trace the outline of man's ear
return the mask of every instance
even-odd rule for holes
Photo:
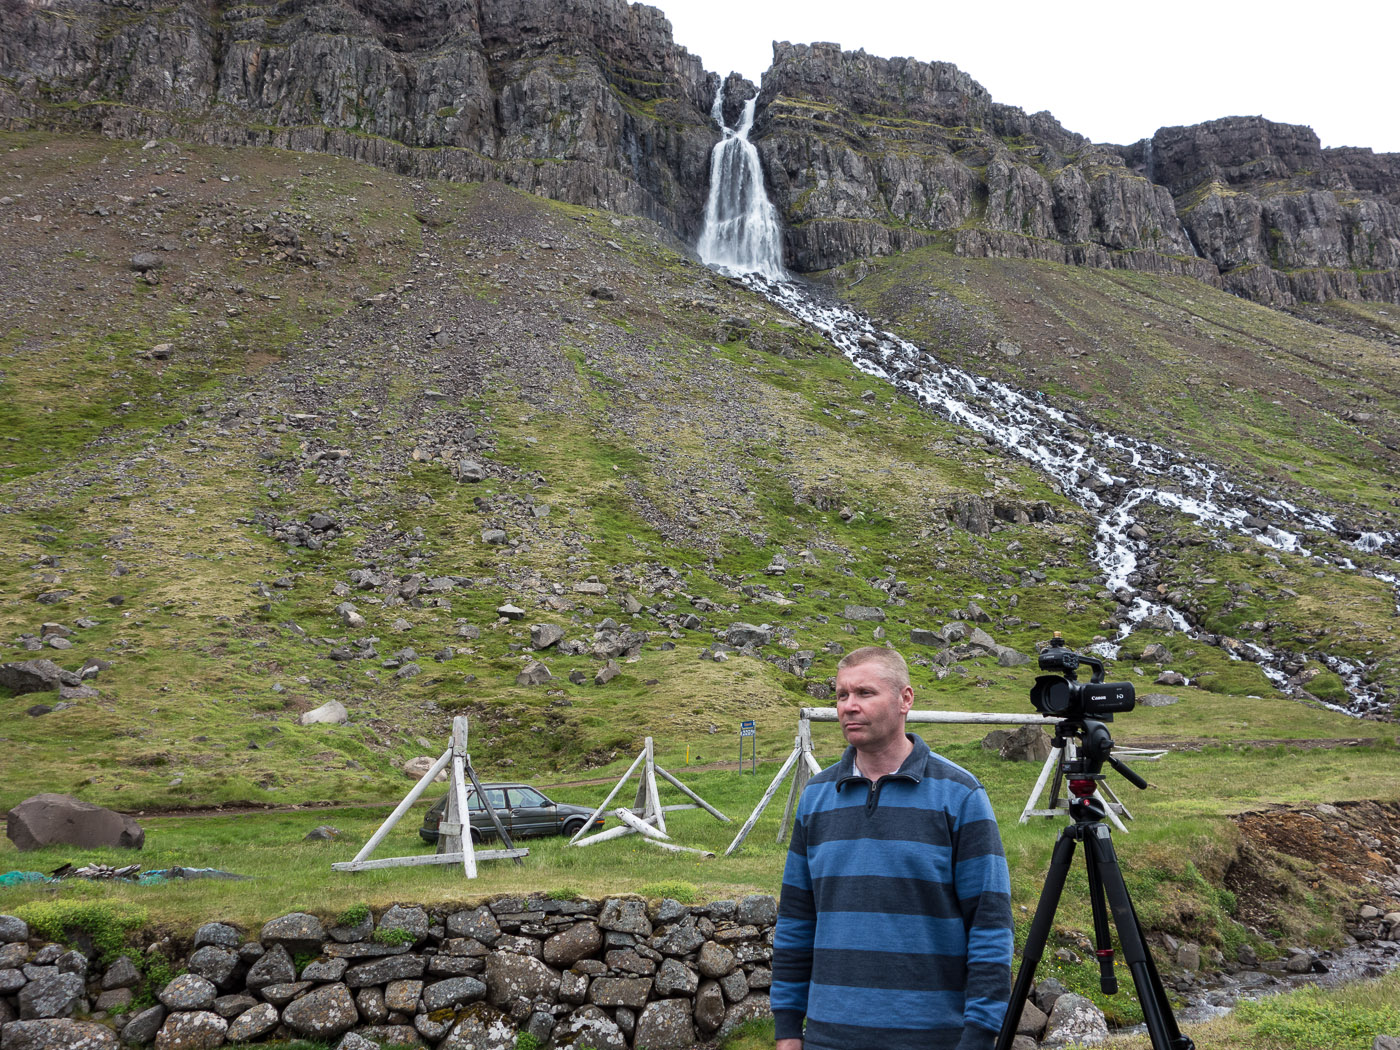
[[[912,708],[914,697],[912,686],[905,686],[900,693],[901,712],[906,715]]]

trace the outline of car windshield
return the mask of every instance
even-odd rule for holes
[[[538,807],[552,805],[552,803],[536,790],[528,787],[517,787],[511,789],[511,793],[517,806],[534,806]]]

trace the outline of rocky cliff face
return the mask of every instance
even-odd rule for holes
[[[950,64],[876,58],[828,44],[778,46],[760,98],[766,107],[758,132],[776,201],[787,220],[789,259],[798,270],[821,269],[862,255],[890,251],[941,239],[970,255],[1016,255],[1112,266],[1123,253],[1149,258],[1151,267],[1210,276],[1195,255],[1166,190],[1131,170],[1114,149],[1098,147],[1062,128],[1048,113],[1029,115],[1014,107],[996,104],[979,84]]]
[[[115,137],[162,135],[212,143],[266,145],[343,154],[401,172],[461,179],[495,179],[554,198],[654,218],[689,241],[699,233],[708,179],[708,154],[718,135],[709,111],[721,80],[675,42],[660,10],[620,0],[264,0],[228,5],[205,0],[0,0],[0,127],[96,127]],[[785,228],[787,264],[801,272],[935,242],[969,256],[1031,257],[1072,264],[1186,274],[1276,306],[1335,297],[1400,301],[1400,157],[1356,149],[1323,150],[1311,129],[1235,117],[1193,127],[1167,128],[1132,146],[1097,145],[1063,128],[1052,116],[995,103],[986,90],[953,65],[844,52],[836,44],[781,45],[763,82],[754,133]],[[754,85],[733,76],[726,83],[724,122],[732,125]]]
[[[775,200],[785,220],[789,262],[798,270],[821,269],[860,257],[941,241],[963,255],[1043,258],[1072,264],[1184,273],[1261,301],[1279,304],[1336,297],[1400,300],[1400,156],[1378,156],[1364,150],[1323,150],[1311,129],[1236,117],[1190,128],[1167,128],[1131,147],[1096,145],[1063,129],[1047,112],[1033,115],[993,102],[986,90],[951,64],[877,58],[828,44],[779,44],[760,99],[764,109],[756,130]]]
[[[87,0],[11,0],[0,7],[0,116],[7,126],[96,126],[114,136],[163,135],[225,144],[266,144],[349,155],[400,171],[468,179],[493,178],[552,197],[656,218],[684,236],[694,236],[703,205],[709,150],[717,135],[707,113],[718,79],[706,75],[698,59],[673,43],[669,24],[659,10],[618,0],[411,0],[405,4],[383,0],[255,0],[233,6],[189,0],[176,4],[131,0],[119,6]]]
[[[1379,155],[1359,149],[1324,150],[1311,128],[1273,123],[1260,117],[1236,117],[1190,127],[1161,128],[1152,138],[1121,150],[1126,162],[1172,192],[1179,214],[1200,253],[1220,269],[1222,286],[1251,298],[1277,304],[1333,298],[1398,300],[1400,287],[1400,155]]]

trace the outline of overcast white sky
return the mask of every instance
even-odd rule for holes
[[[1162,126],[1192,124],[1231,115],[1261,115],[1278,122],[1310,125],[1325,146],[1368,146],[1380,152],[1400,152],[1400,84],[1395,75],[1395,51],[1400,42],[1400,5],[1393,0],[1338,0],[1322,5],[1256,0],[1178,0],[1163,5],[1129,0],[995,0],[991,4],[872,0],[650,0],[671,20],[677,42],[702,58],[706,69],[724,74],[734,69],[757,83],[771,61],[772,40],[837,42],[847,50],[954,63],[988,89],[997,102],[1053,113],[1066,128],[1100,142],[1127,144],[1149,136]]]

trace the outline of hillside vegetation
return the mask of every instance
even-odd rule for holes
[[[962,643],[910,644],[910,631],[973,618],[1005,648],[1027,655],[1056,628],[1077,646],[1098,636],[1115,606],[1091,563],[1094,522],[1051,481],[853,370],[812,331],[691,260],[655,225],[483,185],[414,180],[326,156],[14,132],[0,139],[5,326],[0,335],[0,632],[7,661],[49,657],[67,671],[98,661],[83,686],[0,698],[7,760],[0,807],[48,789],[131,810],[225,803],[380,800],[403,793],[405,760],[442,750],[452,713],[471,715],[473,757],[485,773],[562,777],[631,760],[646,734],[664,751],[706,761],[730,757],[739,719],[758,720],[763,753],[787,752],[798,706],[823,701],[840,652],[885,637],[912,657],[921,706],[1026,712],[1031,669]],[[956,360],[1072,396],[1115,425],[1181,437],[1260,478],[1276,463],[1283,492],[1305,489],[1367,528],[1389,519],[1393,355],[1376,339],[1327,331],[1184,282],[1021,263],[969,262],[931,252],[889,264],[849,290]],[[1174,521],[1162,582],[1188,586],[1205,622],[1362,653],[1394,675],[1394,598],[1385,584]],[[1202,688],[1168,689],[1122,724],[1119,736],[1200,742],[1390,736],[1316,705],[1280,699],[1256,666],[1178,636],[1137,633],[1111,672],[1148,690],[1165,665],[1132,661],[1153,640]],[[1279,398],[1231,397],[1216,377],[1222,355],[1178,334],[1179,305],[1189,294],[1197,317],[1241,358],[1266,338],[1282,356],[1297,332],[1331,340],[1373,375],[1371,423],[1338,421],[1362,393],[1360,369],[1239,368],[1232,383],[1302,377]],[[1074,351],[1122,363],[1074,373],[1068,347],[1017,331],[1061,295],[1083,299]],[[1193,351],[1202,383],[1138,382]],[[299,725],[299,716],[333,699],[345,705],[346,725]],[[985,535],[955,524],[969,505],[1002,515]],[[1004,364],[984,343],[1002,325],[1024,353]],[[926,310],[905,309],[904,290],[924,281]],[[1318,667],[1314,696],[1341,685]]]

